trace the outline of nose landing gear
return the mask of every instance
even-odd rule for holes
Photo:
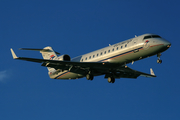
[[[161,58],[160,60],[161,53],[158,53],[157,56],[158,58],[157,63],[161,64],[162,62]]]

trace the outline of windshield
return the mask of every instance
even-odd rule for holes
[[[149,36],[145,36],[144,39],[155,38],[162,38],[158,35],[147,35]]]

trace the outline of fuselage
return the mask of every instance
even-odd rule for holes
[[[127,40],[113,45],[108,45],[110,46],[91,52],[74,58],[70,61],[79,62],[108,62],[113,63],[126,64],[145,58],[149,57],[156,54],[161,53],[166,50],[171,46],[171,43],[157,35],[153,34],[145,34],[140,36],[132,38]],[[56,79],[75,79],[85,77],[83,74],[78,74],[70,72],[67,70],[59,72],[56,74],[50,75],[51,78]]]

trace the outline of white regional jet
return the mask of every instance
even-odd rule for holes
[[[54,51],[50,46],[41,49],[21,48],[21,50],[30,50],[39,51],[41,52],[44,59],[29,58],[23,57],[17,57],[13,50],[11,48],[11,52],[14,59],[24,60],[34,62],[42,63],[42,67],[43,66],[47,67],[50,78],[55,79],[76,79],[80,78],[85,77],[89,80],[93,80],[94,76],[103,75],[107,78],[109,83],[113,83],[115,82],[115,78],[137,78],[138,76],[151,77],[156,77],[152,69],[150,69],[150,74],[145,73],[134,70],[126,66],[126,64],[131,63],[133,64],[134,62],[135,61],[155,55],[157,55],[158,58],[157,63],[162,63],[162,60],[160,59],[161,53],[168,49],[171,45],[172,44],[158,35],[152,34],[146,34],[139,36],[134,36],[136,37],[131,39],[112,45],[108,45],[110,46],[88,53],[71,59],[69,55],[65,54],[58,57],[59,53]]]

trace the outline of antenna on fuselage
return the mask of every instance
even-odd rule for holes
[[[136,34],[135,37],[137,37]]]

